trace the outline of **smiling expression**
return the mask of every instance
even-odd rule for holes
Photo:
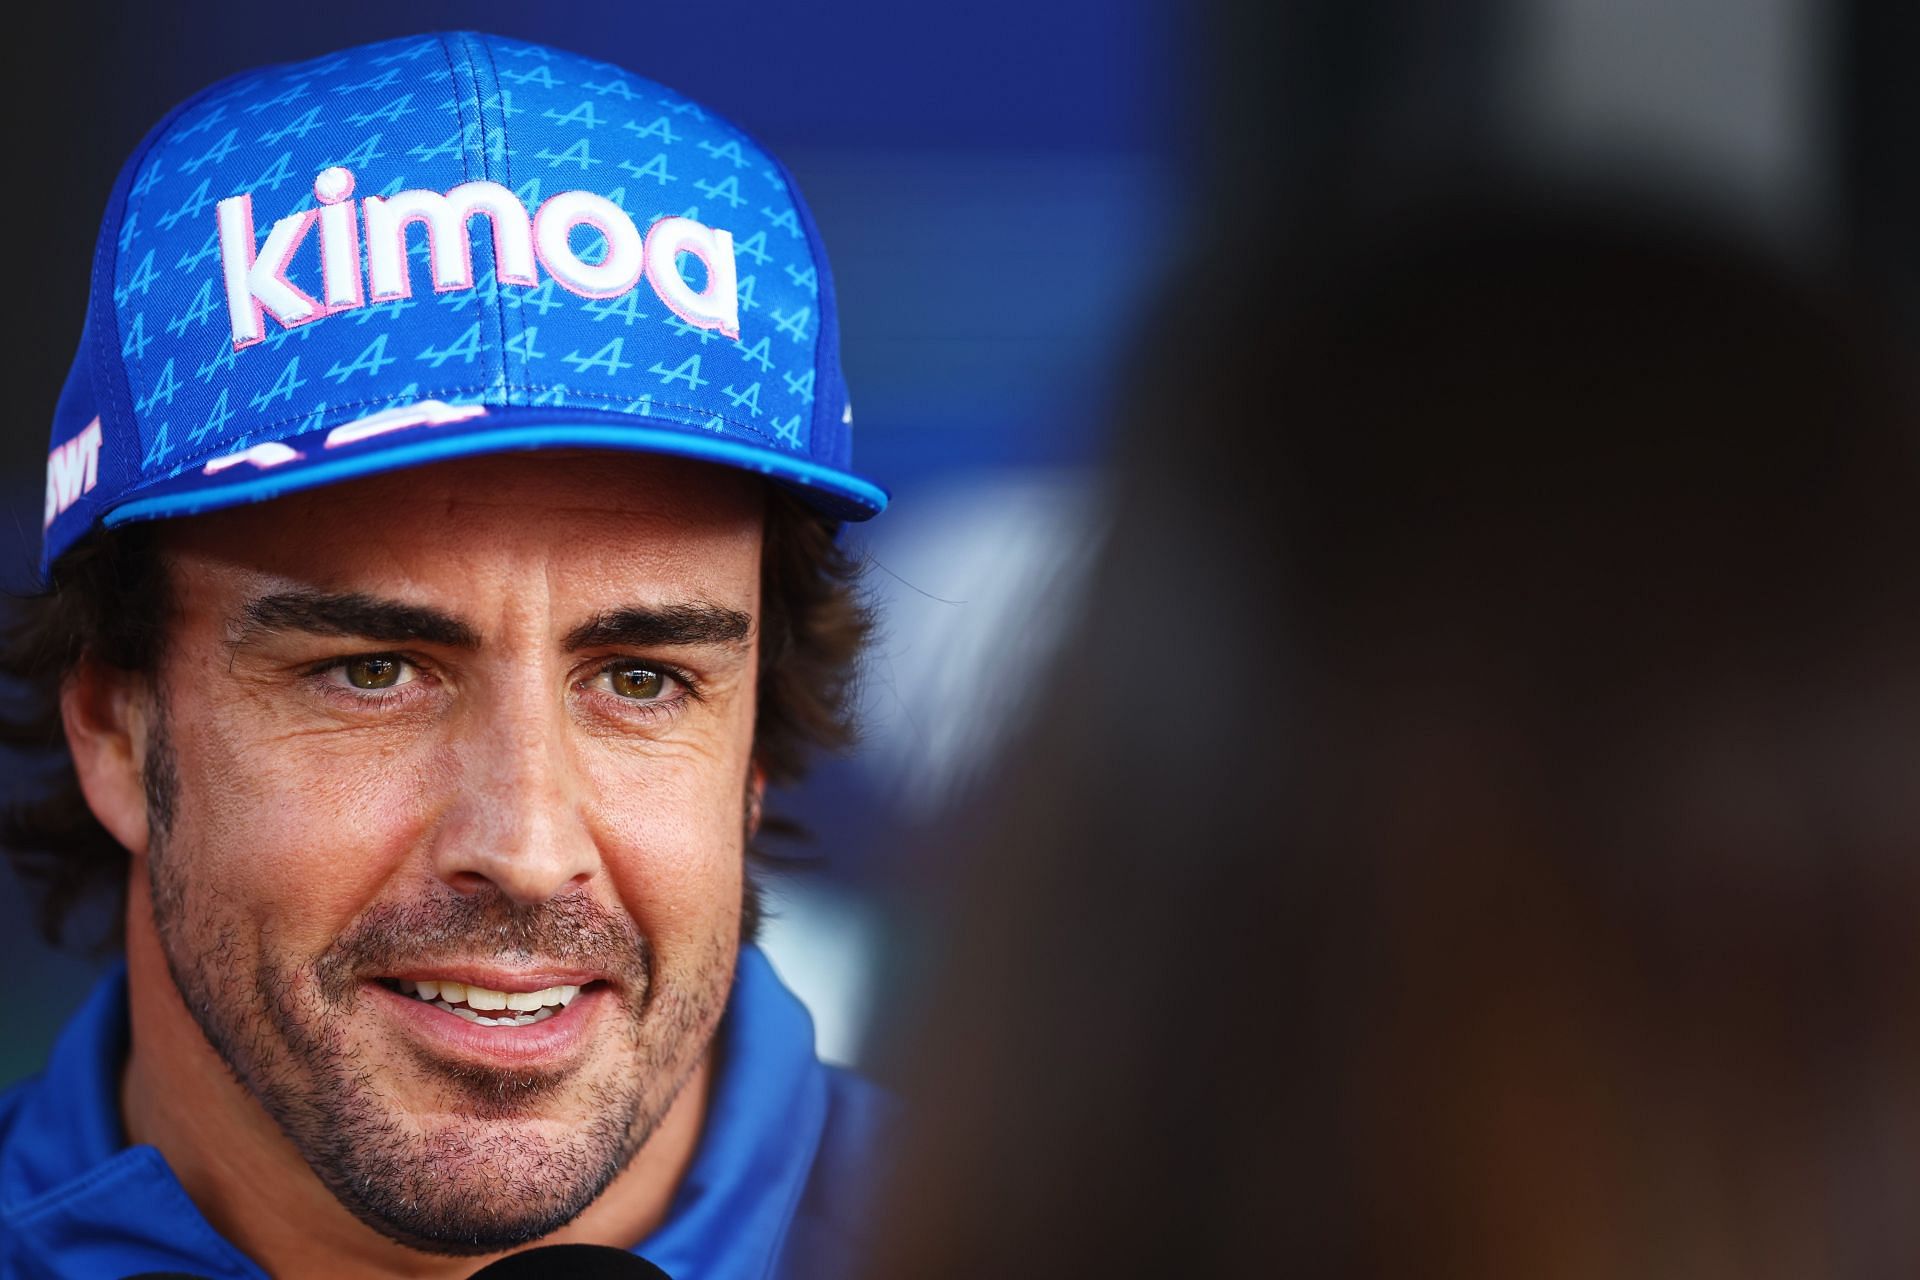
[[[401,472],[176,523],[162,544],[176,603],[146,739],[150,929],[182,1002],[218,1054],[343,1205],[384,1235],[420,1249],[479,1253],[539,1238],[577,1216],[637,1153],[705,1054],[729,992],[738,944],[753,728],[763,495],[753,478],[662,458],[546,454],[485,458]],[[129,922],[135,965],[144,928]]]

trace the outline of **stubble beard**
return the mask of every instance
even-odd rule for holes
[[[584,896],[521,907],[494,889],[464,896],[449,889],[420,900],[370,907],[318,959],[284,964],[257,945],[249,973],[236,919],[222,916],[218,887],[199,884],[169,845],[179,799],[178,776],[162,710],[148,740],[149,885],[155,926],[174,986],[209,1045],[290,1140],[322,1183],[350,1213],[381,1235],[421,1252],[464,1257],[535,1242],[577,1218],[639,1153],[706,1052],[731,984],[738,938],[715,938],[684,990],[656,984],[651,950],[629,921]],[[407,1045],[406,1084],[437,1088],[446,1103],[435,1117],[415,1117],[396,1104],[366,1063],[356,1061],[347,1033],[361,1000],[360,977],[435,954],[574,962],[621,975],[620,1070],[585,1079],[579,1070],[520,1071],[451,1063]],[[552,1121],[534,1125],[545,1104],[563,1101],[581,1099],[566,1110],[592,1119],[559,1136]]]

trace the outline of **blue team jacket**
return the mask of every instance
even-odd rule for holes
[[[679,1280],[807,1280],[853,1275],[898,1113],[891,1096],[851,1074],[817,1061],[810,1016],[755,947],[744,948],[721,1033],[722,1051],[699,1149],[663,1225],[636,1250]],[[266,1273],[217,1234],[191,1202],[156,1148],[127,1144],[118,1109],[118,1083],[128,1044],[125,970],[117,969],[102,980],[59,1039],[44,1073],[0,1094],[0,1280],[120,1278],[145,1271],[183,1271],[220,1280],[262,1280]]]

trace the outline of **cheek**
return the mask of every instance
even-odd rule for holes
[[[252,918],[258,933],[296,951],[318,954],[390,881],[429,820],[434,763],[394,751],[344,750],[320,737],[272,737],[249,733],[244,718],[209,716],[171,725],[180,790],[168,853],[191,858],[193,888],[205,896],[217,889],[216,910]]]
[[[587,792],[586,819],[599,845],[604,872],[626,911],[658,945],[679,938],[705,943],[717,926],[738,916],[744,871],[744,797],[748,752],[744,748],[719,752],[650,752],[643,758],[623,758],[617,754],[597,756],[584,771]]]

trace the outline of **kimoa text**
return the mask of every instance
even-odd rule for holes
[[[470,218],[484,213],[491,226],[496,279],[499,285],[538,285],[540,268],[567,290],[595,300],[620,297],[646,279],[663,303],[689,325],[739,337],[738,294],[731,232],[678,216],[660,218],[643,234],[623,208],[606,197],[583,190],[562,191],[546,199],[532,215],[514,192],[496,181],[468,181],[441,192],[418,188],[352,201],[355,177],[348,169],[334,165],[317,175],[312,189],[320,207],[288,215],[272,224],[263,243],[256,243],[251,192],[222,199],[216,209],[221,261],[236,351],[265,340],[265,315],[289,329],[342,312],[411,295],[405,232],[416,221],[426,227],[435,292],[451,292],[474,288]],[[317,223],[323,297],[317,299],[286,279],[286,269]],[[584,224],[599,230],[608,247],[598,262],[583,261],[570,244],[573,229]],[[707,276],[703,289],[693,290],[677,266],[681,252],[701,258]]]

